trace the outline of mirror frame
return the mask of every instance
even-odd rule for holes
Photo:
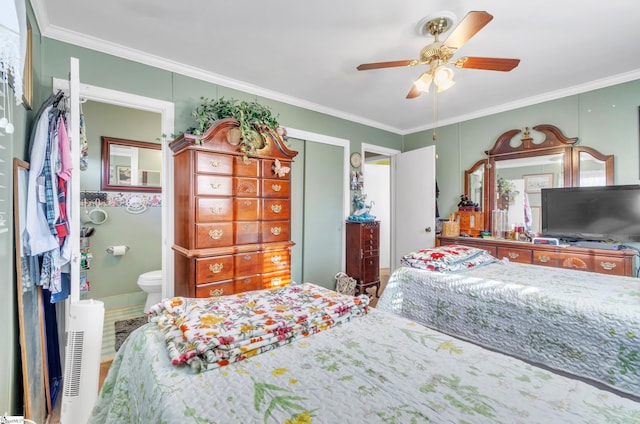
[[[147,192],[152,192],[156,193],[162,191],[162,186],[154,187],[135,185],[125,185],[111,184],[109,180],[110,174],[110,149],[111,145],[119,145],[157,150],[162,150],[162,144],[146,142],[121,139],[105,136],[101,136],[102,141],[101,162],[102,167],[101,186],[101,190],[106,191],[124,191]]]
[[[496,183],[496,161],[559,154],[563,154],[564,180],[564,187],[580,186],[580,153],[584,152],[605,163],[605,171],[606,185],[612,185],[614,181],[614,155],[605,155],[594,149],[586,146],[575,146],[579,137],[567,138],[558,127],[548,124],[533,126],[533,130],[543,133],[545,137],[543,141],[535,144],[529,132],[529,127],[525,128],[520,145],[514,146],[510,143],[514,137],[523,131],[519,129],[510,130],[500,135],[491,149],[484,152],[487,158],[478,161],[465,171],[464,187],[465,193],[469,193],[469,175],[485,164],[483,182],[483,202],[484,226],[492,231],[489,213],[496,201],[495,187]]]

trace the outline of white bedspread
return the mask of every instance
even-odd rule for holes
[[[445,335],[408,320],[373,309],[365,316],[278,348],[223,367],[196,374],[185,364],[172,366],[162,334],[154,324],[145,325],[131,334],[118,352],[105,381],[90,422],[103,424],[152,423],[419,423],[625,423],[640,422],[640,404],[576,380],[563,377],[515,359]]]
[[[456,274],[433,272],[404,267],[394,271],[376,308],[406,317],[443,332],[475,342],[527,360],[597,381],[627,393],[640,397],[640,279],[614,276],[555,268],[500,262]]]

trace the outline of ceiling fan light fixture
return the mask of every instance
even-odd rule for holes
[[[415,82],[414,80],[414,85],[417,89],[421,91],[421,92],[428,93],[429,89],[429,87],[433,79],[431,72],[424,72]]]
[[[444,91],[451,87],[456,83],[453,81],[454,73],[452,69],[445,66],[438,66],[434,72],[433,81],[438,88],[438,92]]]

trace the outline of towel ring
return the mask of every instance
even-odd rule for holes
[[[106,222],[108,218],[108,213],[104,210],[100,208],[99,203],[97,203],[95,208],[87,213],[87,217],[90,222],[97,225],[100,225]]]

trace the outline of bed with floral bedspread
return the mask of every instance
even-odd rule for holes
[[[339,423],[440,423],[449,422],[502,423],[625,423],[640,422],[640,404],[628,399],[577,380],[561,376],[510,357],[443,334],[401,317],[371,308],[368,313],[278,347],[227,365],[196,372],[186,363],[172,365],[164,335],[156,323],[149,323],[131,334],[118,352],[106,378],[91,418],[90,423]]]
[[[476,261],[475,266],[459,268],[440,267],[443,272],[420,269],[426,261],[427,251],[407,255],[404,265],[393,272],[376,308],[414,320],[434,329],[540,364],[599,382],[626,393],[640,397],[640,279],[614,276],[571,270],[490,260],[483,263]],[[442,258],[438,258],[437,263],[442,264]]]

